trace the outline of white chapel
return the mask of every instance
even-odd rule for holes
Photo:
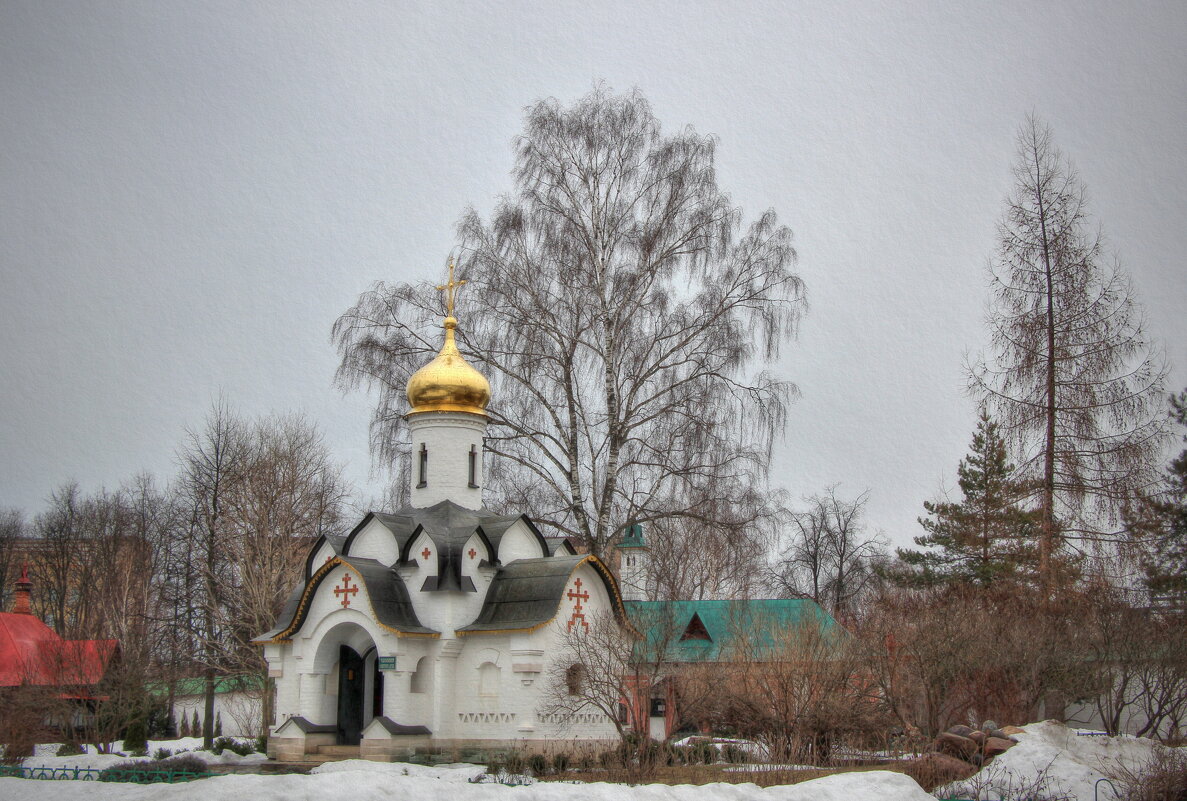
[[[595,556],[576,554],[566,541],[545,539],[527,515],[497,515],[482,506],[483,446],[491,388],[486,378],[464,360],[456,345],[452,295],[461,282],[453,282],[451,265],[443,345],[438,355],[410,378],[407,388],[412,454],[410,506],[391,513],[370,512],[344,537],[322,537],[306,559],[303,583],[291,594],[273,629],[257,638],[276,684],[275,717],[269,740],[269,755],[284,761],[357,748],[361,757],[384,760],[405,756],[416,750],[526,746],[563,737],[609,740],[616,736],[612,722],[594,713],[564,724],[539,711],[552,662],[561,658],[559,639],[573,627],[585,627],[593,614],[609,611],[623,619],[623,602],[613,575]]]

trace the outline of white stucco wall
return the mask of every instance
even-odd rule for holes
[[[215,719],[221,718],[223,736],[248,737],[257,737],[263,732],[261,713],[261,698],[259,693],[235,692],[217,693],[214,697]],[[205,700],[203,695],[176,696],[173,707],[174,718],[179,726],[183,715],[187,721],[192,722],[196,710],[200,720],[205,718]],[[193,736],[202,736],[200,732]]]
[[[450,500],[466,508],[477,509],[482,508],[483,440],[486,430],[486,419],[472,414],[450,412],[422,412],[408,417],[412,458],[411,483],[411,506],[422,509],[444,500]],[[422,443],[428,449],[426,486],[418,486],[419,474],[418,461]],[[469,483],[469,455],[472,448],[476,448],[478,455],[474,488]]]
[[[541,545],[539,540],[523,520],[518,520],[505,531],[498,546],[498,559],[503,564],[507,564],[518,559],[535,558],[550,556]]]
[[[395,563],[399,556],[399,549],[396,539],[383,523],[373,518],[362,530],[358,532],[350,543],[348,555],[358,557],[373,559],[389,566]]]
[[[308,569],[305,577],[306,581],[326,562],[333,558],[336,554],[332,545],[327,541],[321,543],[318,547],[312,558],[307,562]]]
[[[555,620],[534,632],[498,634],[470,634],[462,639],[463,648],[456,665],[455,708],[449,736],[466,739],[504,739],[547,740],[563,737],[567,739],[609,739],[616,736],[613,724],[594,713],[575,723],[563,726],[541,714],[540,707],[551,680],[551,665],[558,660],[563,661],[559,646],[572,621],[574,626],[592,622],[594,616],[610,610],[611,599],[595,569],[587,563],[579,567],[568,579]],[[498,690],[495,696],[482,693],[482,666],[489,662],[498,668]]]
[[[620,551],[619,573],[621,581],[621,590],[624,600],[632,600],[643,601],[648,600],[649,561],[650,555],[647,548],[625,548]]]

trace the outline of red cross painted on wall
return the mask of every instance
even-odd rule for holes
[[[426,560],[431,556],[431,551],[427,547],[421,552],[422,557]]]
[[[469,558],[472,560],[476,557],[477,553],[477,551],[473,548],[471,548],[468,553]]]
[[[581,591],[582,583],[580,578],[577,578],[574,583],[574,589],[567,592],[567,598],[575,601],[573,611],[568,623],[568,629],[572,629],[575,625],[579,624],[585,629],[589,628],[583,612],[582,601],[588,601],[590,597],[588,591]]]
[[[344,609],[350,606],[351,596],[358,593],[359,589],[357,585],[351,586],[351,574],[345,573],[342,580],[342,586],[334,588],[334,594],[341,596],[341,604]]]

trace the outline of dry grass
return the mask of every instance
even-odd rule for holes
[[[1158,751],[1147,763],[1135,769],[1128,769],[1121,765],[1114,765],[1111,772],[1128,791],[1128,798],[1132,801],[1187,801],[1187,755],[1169,751]]]

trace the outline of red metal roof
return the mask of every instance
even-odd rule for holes
[[[117,640],[64,640],[35,616],[27,614],[0,613],[0,687],[28,684],[48,686],[74,686],[95,685],[101,680],[117,646]]]

